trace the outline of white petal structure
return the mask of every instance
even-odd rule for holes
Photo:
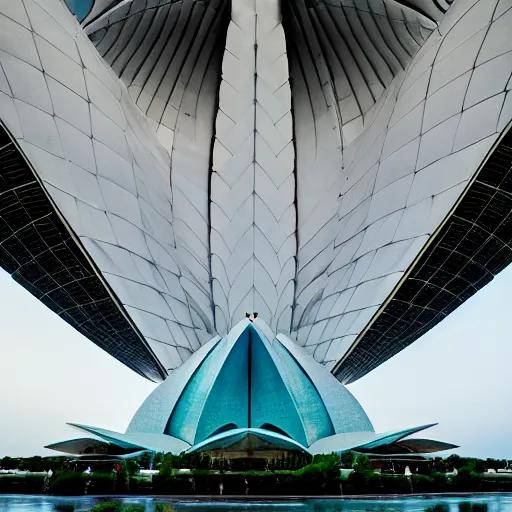
[[[216,335],[223,337],[247,314],[258,313],[272,331],[292,339],[345,383],[356,380],[413,342],[481,288],[512,261],[512,132],[508,131],[512,118],[512,7],[509,0],[439,0],[74,0],[71,10],[64,0],[0,0],[0,266],[68,323],[132,369],[153,380],[162,380]]]
[[[213,149],[213,162],[211,182],[211,249],[212,291],[215,302],[216,327],[221,332],[228,330],[249,312],[256,312],[270,320],[271,326],[288,333],[290,329],[295,276],[296,226],[294,152],[290,91],[285,37],[281,21],[281,14],[277,0],[243,0],[232,5],[232,19],[228,28],[223,63]]]

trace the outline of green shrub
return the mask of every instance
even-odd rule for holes
[[[307,465],[300,469],[293,472],[293,476],[308,480],[316,480],[320,479],[324,481],[330,479],[338,477],[340,473],[340,460],[339,456],[335,454],[315,456],[312,463]]]
[[[389,494],[407,494],[411,493],[411,485],[407,477],[403,475],[392,475],[382,474],[381,477],[383,492]]]
[[[74,512],[75,508],[76,507],[72,504],[60,503],[56,504],[54,506],[55,511],[60,512]]]
[[[107,502],[101,502],[97,504],[92,507],[91,512],[144,512],[145,509],[144,505],[135,503],[134,504],[128,503],[123,503],[116,501],[109,501]]]
[[[404,475],[391,475],[375,473],[374,471],[355,471],[349,474],[345,488],[347,494],[410,494],[411,488],[409,480]]]
[[[353,465],[354,471],[359,472],[371,471],[372,467],[371,466],[370,460],[368,456],[363,454],[361,454],[357,456]]]
[[[174,458],[172,454],[168,453],[164,457],[162,462],[160,466],[158,475],[162,477],[168,477],[172,476],[173,462],[173,458]]]
[[[126,504],[122,504],[120,508],[120,512],[144,512],[146,507],[142,504],[134,503],[124,503]]]
[[[348,475],[347,481],[346,490],[348,494],[365,494],[367,491],[368,481],[372,474],[372,472],[368,471],[354,471]]]
[[[168,503],[156,503],[154,507],[155,512],[173,512],[176,510],[175,507]]]
[[[52,492],[56,494],[74,496],[83,494],[85,485],[85,482],[82,473],[59,471],[51,488]]]
[[[435,492],[436,488],[433,477],[425,475],[420,474],[416,474],[411,477],[412,480],[413,492],[418,493],[426,493]]]
[[[443,492],[448,490],[449,484],[448,479],[445,473],[437,472],[433,472],[431,476],[433,480],[434,486],[434,492]]]
[[[428,507],[425,510],[425,512],[449,512],[449,507],[445,504],[435,504],[435,505]]]
[[[471,511],[472,512],[487,512],[488,508],[488,505],[485,503],[474,503],[476,504],[472,504]]]
[[[471,503],[466,501],[467,502],[460,502],[459,505],[459,512],[471,512],[472,508],[472,504]]]
[[[186,475],[164,476],[158,474],[153,476],[153,492],[156,494],[190,494],[193,492],[192,487],[192,482],[190,482],[191,475],[185,474]],[[218,475],[213,475],[205,474],[204,476],[206,480],[217,480],[217,484],[213,486],[214,490],[213,494],[218,494]],[[199,481],[200,479],[200,475],[194,475],[194,480]]]
[[[474,464],[469,464],[459,470],[458,474],[453,478],[452,483],[455,490],[465,492],[474,492],[480,490],[482,480],[481,476],[478,472],[474,470]]]
[[[135,460],[131,460],[131,459],[127,461],[127,471],[130,476],[132,476],[137,473],[141,469],[140,464]]]
[[[92,507],[91,512],[118,512],[120,511],[121,503],[119,502],[100,502]]]
[[[372,494],[381,494],[382,492],[382,482],[381,475],[378,473],[372,472],[368,475],[367,484],[367,493]]]
[[[128,473],[127,462],[124,460],[119,463],[121,469],[114,473],[114,492],[120,494],[128,493],[129,489],[130,477]]]
[[[90,481],[92,489],[88,492],[95,494],[108,494],[114,492],[115,475],[112,473],[103,473],[93,472],[93,473],[84,477],[84,480]]]

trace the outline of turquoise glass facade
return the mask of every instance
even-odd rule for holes
[[[94,3],[94,0],[65,0],[68,6],[72,13],[76,16],[79,21],[82,21],[87,15],[90,11]]]
[[[278,444],[284,437],[304,449],[321,439],[343,432],[373,432],[373,428],[364,411],[349,391],[326,370],[292,342],[287,347],[277,339],[263,322],[244,320],[234,327],[226,337],[214,340],[191,358],[154,391],[137,412],[126,433],[149,431],[155,434],[164,434],[188,443],[192,449],[211,444],[212,439],[217,439],[220,445],[246,434],[263,439],[263,433]],[[309,358],[311,366],[306,370],[298,361]],[[322,389],[329,399],[324,400]]]
[[[177,453],[203,451],[219,454],[253,455],[259,452],[265,456],[281,451],[304,451],[312,454],[338,452],[355,449],[377,452],[391,445],[395,446],[406,437],[432,425],[385,433],[376,433],[364,410],[354,397],[335,377],[304,350],[282,334],[275,336],[269,327],[260,319],[247,319],[234,326],[227,336],[214,338],[200,348],[150,394],[133,418],[125,434],[85,425],[71,424],[125,450],[147,450]],[[404,446],[404,450],[425,446],[429,449],[449,449],[454,445],[430,441]],[[68,450],[75,445],[80,448],[84,443],[83,439],[50,445],[50,448]]]

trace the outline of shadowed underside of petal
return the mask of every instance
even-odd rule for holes
[[[412,343],[489,282],[512,260],[509,186],[512,52],[509,34],[512,12],[500,0],[408,0],[260,0],[255,2],[220,0],[102,0],[64,3],[60,0],[17,1],[0,6],[0,119],[10,139],[0,149],[0,262],[21,284],[83,334],[140,374],[157,381],[180,367],[214,336],[224,337],[244,316],[258,313],[274,332],[287,336],[345,383],[358,379]],[[27,165],[29,183],[18,190],[13,180],[10,143]],[[59,218],[58,234],[51,219]]]

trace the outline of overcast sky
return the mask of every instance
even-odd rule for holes
[[[512,458],[512,347],[510,330],[512,279],[512,266],[420,340],[362,379],[349,387],[365,408],[377,432],[436,422],[441,424],[422,435],[460,445],[459,454],[483,457]],[[0,271],[0,455],[23,456],[55,453],[43,448],[45,444],[81,436],[79,432],[65,425],[66,421],[89,424],[123,432],[135,411],[155,385],[135,374],[83,337],[19,286],[4,272]]]

